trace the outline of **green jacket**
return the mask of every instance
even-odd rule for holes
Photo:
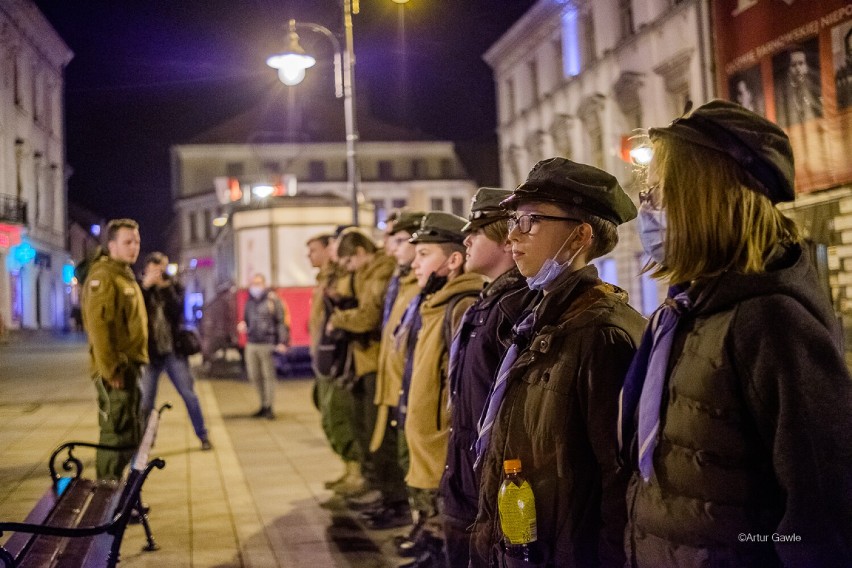
[[[148,323],[144,299],[130,266],[104,255],[93,263],[84,283],[81,298],[83,322],[88,335],[92,377],[111,378],[119,369],[131,364],[141,365],[148,363]]]

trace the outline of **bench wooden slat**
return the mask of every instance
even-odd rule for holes
[[[57,556],[57,567],[64,566],[63,560],[74,559],[75,564],[84,557],[83,566],[92,563],[97,566],[104,566],[113,537],[105,533],[94,537],[68,539],[63,551]],[[121,491],[116,491],[114,483],[106,482],[100,482],[93,487],[92,497],[85,513],[80,520],[79,526],[91,526],[108,523],[121,495]]]
[[[81,519],[91,503],[92,499],[92,494],[97,482],[80,478],[70,485],[59,499],[54,509],[43,524],[71,528],[79,526]],[[57,557],[69,540],[62,537],[43,535],[34,535],[24,561],[20,563],[20,568],[38,568],[53,566]]]
[[[45,522],[55,507],[57,502],[61,497],[57,496],[56,492],[51,488],[43,495],[24,521],[25,523],[36,524],[45,524]],[[31,534],[16,532],[11,534],[7,540],[4,546],[13,558],[18,558],[22,552],[35,537]],[[78,480],[72,480],[72,484],[68,486],[68,490],[72,490],[73,482]]]

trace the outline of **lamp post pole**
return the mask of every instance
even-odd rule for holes
[[[352,221],[354,226],[359,226],[359,196],[360,174],[357,163],[357,145],[359,137],[356,125],[355,90],[353,69],[354,65],[354,45],[352,19],[352,0],[342,0],[344,25],[345,47],[343,54],[343,89],[346,141],[347,172],[350,195],[352,202]]]

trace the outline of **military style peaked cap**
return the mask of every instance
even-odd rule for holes
[[[462,231],[462,227],[467,223],[464,218],[444,212],[437,212],[433,211],[426,214],[422,219],[420,227],[413,234],[409,242],[414,243],[449,243],[462,244],[466,236]]]
[[[549,202],[581,209],[619,225],[636,217],[637,211],[632,201],[622,188],[614,176],[593,166],[577,163],[562,157],[556,157],[538,162],[530,172],[526,181],[513,191],[511,195],[501,203],[505,207],[515,210],[521,202],[536,201]]]
[[[716,150],[733,158],[755,183],[753,189],[765,195],[774,203],[794,200],[794,160],[792,148],[787,134],[775,124],[733,102],[721,100],[713,100],[694,110],[691,114],[676,120],[666,127],[650,129],[650,137],[672,136],[688,142]]]
[[[498,188],[482,187],[477,190],[471,202],[471,210],[468,219],[468,223],[462,228],[462,232],[467,233],[477,230],[493,222],[508,219],[510,212],[504,208],[499,203],[511,195],[511,191]]]
[[[419,211],[402,211],[399,215],[393,225],[389,234],[393,235],[398,232],[405,231],[412,234],[420,227],[421,221],[426,212]]]

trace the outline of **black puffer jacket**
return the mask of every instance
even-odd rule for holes
[[[524,298],[522,294],[507,295],[519,290],[527,290],[526,281],[517,269],[513,268],[495,279],[482,293],[480,299],[468,309],[463,317],[465,324],[459,331],[461,343],[455,375],[450,377],[451,399],[451,423],[447,461],[441,482],[440,491],[444,501],[444,515],[453,519],[464,526],[472,524],[476,517],[479,486],[479,479],[472,468],[476,453],[470,450],[477,437],[478,422],[501,359],[508,346],[507,340],[514,322],[498,308],[498,302],[505,297],[511,303],[520,304]],[[512,311],[521,313],[523,305],[512,306]]]
[[[852,567],[852,382],[838,343],[838,329],[831,306],[819,286],[809,259],[797,245],[784,252],[765,274],[753,275],[726,273],[690,291],[694,307],[679,320],[669,365],[669,375],[661,409],[660,439],[654,454],[654,474],[647,484],[634,475],[628,497],[630,516],[626,542],[631,566],[655,568],[676,567]]]
[[[593,265],[558,277],[553,290],[538,301],[539,293],[533,296],[536,320],[531,339],[511,369],[503,401],[493,427],[489,447],[483,461],[478,513],[471,546],[471,566],[497,566],[495,547],[502,538],[496,504],[505,459],[519,458],[536,500],[538,542],[545,555],[547,567],[622,567],[624,563],[623,533],[626,522],[625,494],[629,473],[618,468],[617,425],[619,392],[644,326],[644,318],[627,304],[627,293],[600,280]]]

